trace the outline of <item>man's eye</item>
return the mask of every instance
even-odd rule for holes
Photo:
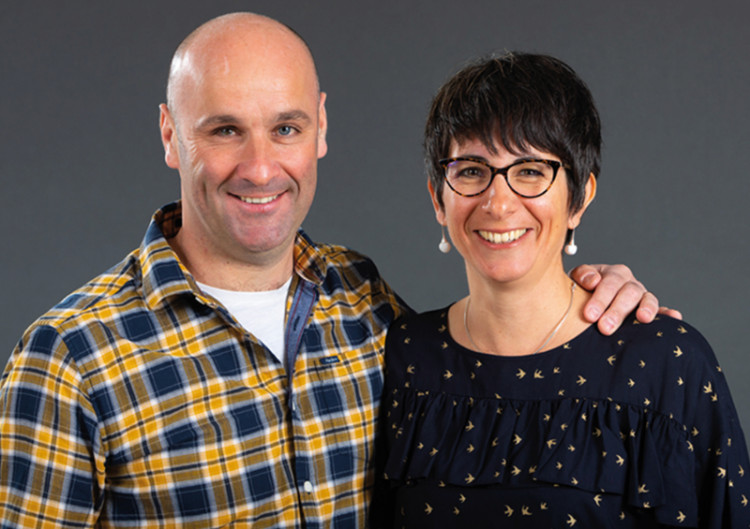
[[[228,127],[223,127],[217,128],[214,132],[216,135],[221,136],[230,136],[236,134],[236,130],[232,127],[226,126]]]
[[[288,136],[292,135],[295,131],[296,130],[294,127],[287,125],[282,125],[277,129],[277,133],[282,136]]]

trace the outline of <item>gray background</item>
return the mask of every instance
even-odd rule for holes
[[[110,266],[139,244],[152,211],[178,196],[178,176],[164,165],[157,125],[169,61],[174,48],[189,31],[212,16],[235,10],[253,10],[281,19],[306,37],[316,57],[323,87],[328,93],[329,155],[321,161],[318,195],[304,227],[315,239],[346,244],[371,255],[395,288],[418,310],[443,305],[465,294],[463,270],[457,254],[444,256],[437,251],[439,232],[425,188],[421,156],[421,131],[427,105],[436,88],[469,57],[495,50],[516,49],[554,54],[571,64],[590,85],[603,118],[605,147],[598,195],[577,234],[580,255],[568,262],[626,262],[663,302],[680,309],[711,341],[728,377],[744,426],[750,429],[750,353],[745,342],[750,285],[746,271],[750,234],[747,205],[750,188],[750,110],[748,102],[750,36],[747,2],[663,1],[636,2],[570,1],[396,2],[164,1],[134,2],[5,0],[0,8],[0,221],[5,235],[0,266],[4,309],[0,321],[0,365],[5,361],[27,324],[71,290]]]

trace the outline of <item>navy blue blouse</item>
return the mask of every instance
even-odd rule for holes
[[[601,334],[593,326],[563,346],[535,355],[508,357],[483,354],[462,347],[448,334],[446,309],[398,319],[391,327],[386,344],[386,377],[382,421],[385,443],[384,471],[387,509],[395,527],[477,527],[634,528],[670,526],[723,528],[750,527],[750,478],[744,475],[750,468],[744,437],[724,377],[712,351],[700,333],[687,324],[664,316],[648,326],[631,319],[610,338]]]

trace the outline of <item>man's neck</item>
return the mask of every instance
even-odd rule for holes
[[[294,245],[290,244],[288,248],[280,249],[272,254],[264,255],[262,259],[233,259],[219,254],[206,247],[184,243],[179,231],[177,236],[169,240],[169,244],[176,253],[183,264],[198,282],[221,289],[239,291],[265,291],[277,289],[289,279],[293,272],[293,259]]]

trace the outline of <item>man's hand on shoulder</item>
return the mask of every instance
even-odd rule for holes
[[[643,284],[635,278],[631,270],[626,265],[580,265],[570,272],[570,277],[586,290],[593,290],[593,295],[584,308],[584,317],[591,322],[596,322],[600,331],[606,335],[612,334],[622,323],[627,315],[637,308],[636,317],[641,323],[650,323],[657,314],[664,314],[679,319],[683,318],[679,311],[665,307],[660,307],[656,296],[652,293],[647,291]]]

